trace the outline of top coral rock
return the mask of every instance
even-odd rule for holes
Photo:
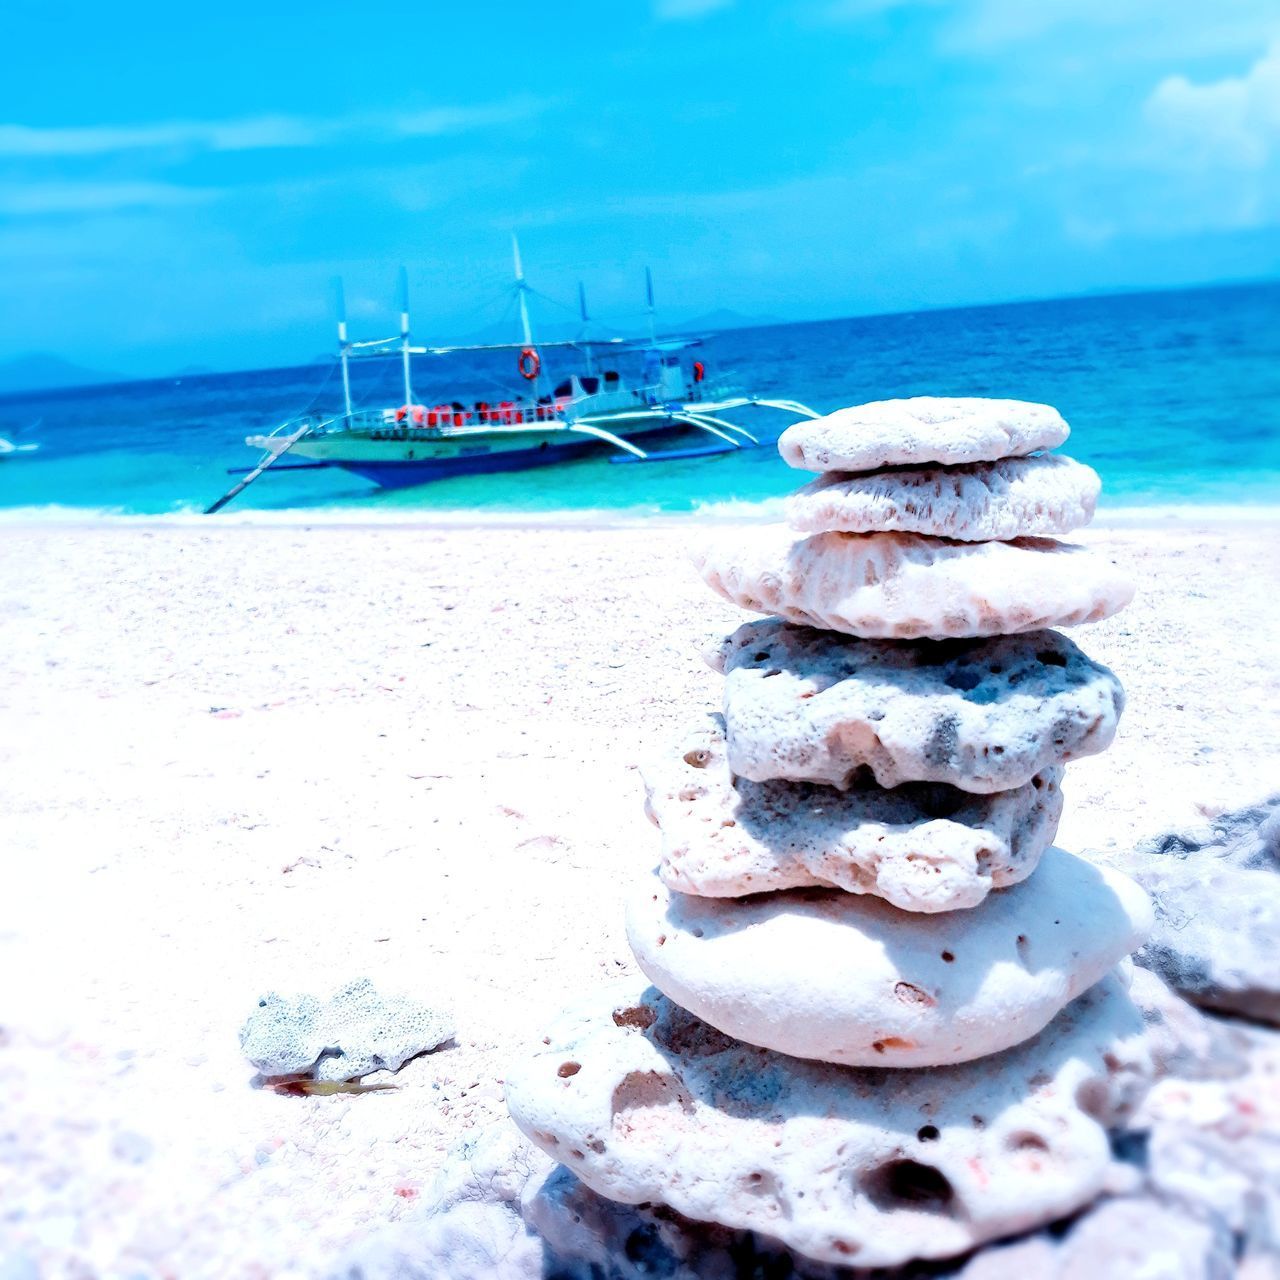
[[[812,471],[863,472],[891,466],[933,463],[952,465],[1022,456],[1061,445],[1068,438],[1069,426],[1051,406],[1029,402],[965,397],[917,397],[876,402],[842,409],[819,419],[797,423],[782,433],[777,447],[789,466]]]

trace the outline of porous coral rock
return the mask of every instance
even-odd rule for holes
[[[406,996],[381,997],[369,978],[349,982],[323,1003],[313,995],[287,996],[272,991],[263,996],[240,1032],[241,1049],[260,1072],[267,1077],[302,1074],[324,1081],[347,1081],[381,1070],[396,1071],[409,1059],[439,1046],[453,1036],[453,1027],[446,1015]]]
[[[1159,1085],[1111,1142],[1125,1164],[1111,1167],[1104,1196],[1072,1219],[1008,1241],[994,1241],[951,1263],[912,1264],[876,1273],[880,1280],[1170,1280],[1273,1280],[1280,1241],[1280,1157],[1268,1111],[1248,1108],[1247,1101],[1271,1098],[1280,1035],[1207,1017],[1167,991],[1156,997],[1162,1015],[1170,1002],[1209,1031],[1255,1042],[1252,1073],[1226,1082],[1211,1061],[1204,1084],[1174,1078]],[[691,1220],[661,1203],[623,1204],[600,1196],[507,1123],[464,1138],[445,1158],[431,1186],[396,1223],[371,1227],[324,1273],[329,1280],[616,1280],[740,1280],[743,1276],[815,1280],[868,1280],[867,1270],[814,1262],[765,1233]],[[1129,992],[1151,1027],[1149,999],[1160,980],[1138,969]],[[1238,1261],[1228,1266],[1220,1247],[1202,1250],[1204,1224]],[[1152,1104],[1162,1091],[1175,1116]],[[1233,1051],[1230,1074],[1239,1077],[1244,1066]]]
[[[1007,635],[1045,628],[1096,622],[1117,612],[1130,602],[1134,589],[1131,579],[1097,550],[1044,538],[968,543],[908,533],[824,533],[801,537],[783,526],[766,526],[717,535],[693,550],[690,557],[706,583],[722,597],[741,608],[865,638],[918,639]]]
[[[735,778],[729,767],[722,717],[714,716],[686,733],[672,755],[644,767],[648,813],[663,833],[661,876],[673,890],[713,897],[733,897],[770,890],[812,886],[836,887],[853,893],[872,893],[907,911],[937,912],[977,906],[991,890],[1018,882],[1030,874],[1053,839],[1062,808],[1061,769],[1049,768],[1019,788],[980,797],[940,783],[907,783],[888,791],[871,782],[843,791],[820,784]]]
[[[1221,1221],[1189,1211],[1187,1206],[1162,1202],[1154,1196],[1130,1196],[1103,1202],[1082,1221],[1065,1242],[1056,1261],[1054,1280],[1227,1280],[1241,1280],[1245,1273],[1236,1269],[1232,1235]]]
[[[873,402],[841,409],[818,419],[800,422],[786,429],[777,441],[780,454],[789,466],[814,471],[864,472],[889,466],[927,463],[960,464],[1025,455],[1062,444],[1069,434],[1069,426],[1052,406],[1030,402],[972,397],[925,396]]]
[[[975,641],[896,643],[854,640],[771,620],[744,624],[707,657],[726,677],[724,700],[729,766],[735,775],[760,782],[778,778],[849,786],[858,770],[868,768],[883,788],[916,781],[940,782],[982,794],[1022,787],[1043,770],[1104,750],[1111,744],[1125,700],[1119,680],[1065,637],[1052,631]]]
[[[758,1231],[819,1262],[884,1267],[915,1258],[943,1258],[1075,1211],[1104,1189],[1112,1163],[1106,1129],[1129,1114],[1149,1074],[1140,1016],[1117,981],[1109,977],[1069,1006],[1036,1038],[993,1058],[925,1073],[841,1067],[809,1062],[734,1042],[655,992],[632,985],[608,1003],[564,1016],[551,1031],[547,1046],[507,1077],[507,1096],[512,1115],[528,1137],[599,1193],[626,1204],[657,1202],[691,1218]]]
[[[768,1236],[689,1220],[661,1206],[623,1204],[602,1197],[524,1138],[512,1125],[461,1141],[446,1157],[438,1179],[422,1198],[422,1208],[354,1243],[325,1274],[328,1280],[577,1280],[739,1280],[746,1276],[792,1280],[853,1280],[867,1273],[805,1259]],[[987,1252],[947,1270],[929,1267],[929,1280],[1048,1280],[1055,1251],[1046,1240],[1034,1237]],[[914,1270],[894,1273],[892,1280],[925,1280]]]
[[[1183,1080],[1234,1079],[1246,1072],[1249,1046],[1244,1024],[1207,1015],[1172,989],[1155,972],[1136,966],[1131,959],[1128,963],[1130,996],[1142,1012],[1147,1028],[1148,1045],[1159,1077],[1176,1076]]]
[[[1001,540],[1068,533],[1087,524],[1093,518],[1101,482],[1092,468],[1064,456],[1047,454],[953,467],[912,468],[864,474],[827,473],[798,490],[788,501],[788,519],[793,528],[806,532],[908,532],[968,541]]]
[[[1195,1003],[1280,1025],[1280,961],[1276,949],[1280,931],[1280,794],[1208,820],[1200,828],[1162,834],[1142,843],[1119,863],[1150,891],[1156,904],[1156,924],[1150,941],[1135,958]]]
[[[830,890],[795,890],[730,900],[673,893],[656,874],[644,878],[631,897],[627,914],[627,940],[643,972],[663,994],[725,1034],[793,1056],[849,1065],[912,1068],[958,1063],[1000,1052],[1035,1035],[1064,1007],[1142,943],[1151,925],[1150,903],[1131,879],[1053,847],[1044,855],[1035,876],[990,896],[980,909],[933,914],[904,912],[875,897]]]

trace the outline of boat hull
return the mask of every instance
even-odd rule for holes
[[[401,488],[453,477],[529,469],[553,464],[598,451],[602,447],[595,441],[575,442],[568,444],[542,445],[529,448],[428,458],[332,459],[328,464],[360,476],[386,488]]]
[[[594,454],[626,456],[606,441],[591,436],[570,434],[561,428],[539,430],[536,426],[522,430],[476,431],[443,436],[411,431],[392,438],[342,432],[302,439],[290,452],[292,457],[345,470],[387,488],[400,488],[453,477],[532,469]],[[656,422],[623,422],[612,428],[615,434],[639,445],[672,438],[673,434],[685,435],[690,430],[683,424],[666,418]]]

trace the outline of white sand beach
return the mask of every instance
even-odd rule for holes
[[[658,835],[645,819],[636,766],[719,695],[698,649],[741,623],[742,614],[707,591],[681,554],[697,523],[608,528],[253,525],[155,522],[0,526],[0,791],[5,875],[0,914],[0,1255],[30,1266],[4,1276],[305,1277],[320,1275],[348,1243],[413,1210],[448,1147],[477,1127],[503,1120],[503,1072],[563,1002],[634,965],[621,932],[624,884],[655,861]],[[1080,536],[1132,570],[1141,587],[1131,608],[1072,637],[1125,682],[1129,707],[1111,751],[1070,767],[1059,845],[1104,853],[1280,786],[1280,515],[1237,523],[1128,514]],[[237,1031],[265,990],[325,992],[362,975],[452,1010],[457,1042],[408,1064],[385,1093],[295,1099],[256,1088]]]

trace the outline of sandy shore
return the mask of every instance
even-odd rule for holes
[[[567,997],[630,967],[619,911],[624,881],[654,861],[658,838],[643,816],[636,763],[718,698],[697,650],[743,619],[704,589],[679,553],[698,526],[572,530],[549,528],[411,529],[140,523],[0,527],[0,793],[6,870],[0,916],[0,1258],[28,1259],[32,1276],[315,1276],[350,1240],[407,1212],[429,1184],[441,1152],[474,1127],[501,1118],[503,1069]],[[1130,707],[1113,750],[1070,768],[1059,844],[1103,851],[1181,823],[1195,810],[1253,798],[1280,786],[1280,515],[1239,524],[1119,521],[1085,536],[1133,568],[1143,587],[1130,610],[1073,637],[1125,680]],[[453,1009],[457,1044],[406,1065],[393,1093],[294,1100],[253,1088],[236,1032],[262,991],[326,990],[361,974]]]

